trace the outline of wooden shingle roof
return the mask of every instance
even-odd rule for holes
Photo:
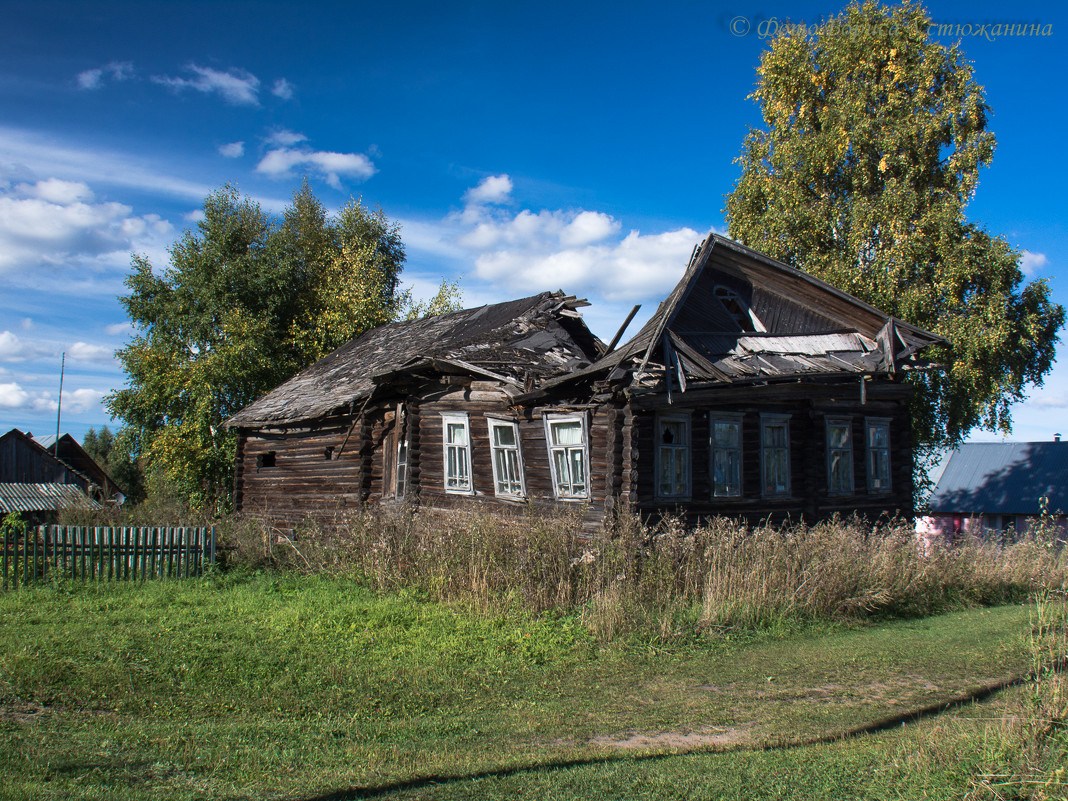
[[[452,371],[495,378],[518,391],[556,375],[587,367],[603,350],[603,345],[589,332],[576,310],[588,303],[560,292],[545,292],[538,295],[414,321],[395,323],[375,328],[354,339],[245,408],[226,422],[228,426],[240,428],[290,425],[343,411],[370,396],[378,386],[400,376],[423,370]]]

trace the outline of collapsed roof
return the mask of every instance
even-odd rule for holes
[[[548,378],[587,367],[603,352],[604,346],[588,329],[576,309],[590,304],[561,292],[546,292],[533,296],[419,320],[388,324],[363,333],[237,413],[226,424],[232,427],[286,426],[344,411],[371,396],[377,387],[404,376],[426,370],[472,374],[498,380],[518,394]]]
[[[696,250],[681,280],[638,334],[611,353],[586,327],[576,309],[590,304],[558,291],[414,321],[389,324],[364,333],[239,412],[226,423],[232,427],[286,426],[349,410],[371,397],[377,388],[419,374],[456,372],[496,379],[517,403],[528,402],[584,380],[662,391],[685,390],[689,385],[754,383],[822,376],[890,374],[926,366],[916,355],[927,346],[949,344],[941,337],[894,318],[812,276],[713,233]]]
[[[682,279],[640,331],[629,341],[587,368],[557,377],[519,399],[530,400],[577,381],[605,377],[609,383],[624,383],[659,390],[675,388],[684,391],[691,383],[718,384],[758,383],[818,376],[894,374],[898,371],[925,367],[916,354],[930,345],[949,343],[941,337],[890,316],[819,279],[713,233],[696,250]]]

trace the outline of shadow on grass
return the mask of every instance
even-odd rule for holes
[[[636,755],[612,754],[564,760],[531,763],[465,774],[435,774],[369,787],[354,787],[296,799],[292,801],[351,801],[384,797],[397,793],[490,778],[506,778],[523,774],[546,774],[581,767],[619,763],[644,763],[676,758],[745,751],[776,751],[828,744],[902,727],[972,703],[982,702],[1002,691],[1030,680],[1031,676],[1016,676],[977,688],[953,698],[828,735],[805,738],[773,740],[758,745],[704,746],[685,751],[656,752]]]

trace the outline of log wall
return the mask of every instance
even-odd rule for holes
[[[632,465],[637,478],[634,508],[651,519],[674,513],[693,525],[716,515],[744,518],[754,523],[770,517],[775,522],[803,520],[813,522],[839,514],[846,516],[859,513],[870,518],[912,514],[912,465],[910,420],[907,408],[907,392],[899,385],[871,386],[862,402],[857,384],[840,386],[783,385],[747,388],[743,399],[738,392],[732,402],[721,392],[676,394],[670,407],[660,398],[635,401]],[[689,412],[691,423],[691,494],[689,499],[658,499],[655,486],[656,417],[658,413]],[[718,413],[742,415],[742,496],[733,498],[713,497],[711,478],[710,419]],[[764,497],[761,492],[761,414],[789,414],[791,493],[785,497]],[[854,492],[835,496],[828,492],[826,426],[827,417],[852,417]],[[884,493],[869,493],[865,418],[888,418],[890,425],[891,490]]]

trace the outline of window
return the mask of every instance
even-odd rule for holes
[[[256,456],[256,465],[257,469],[270,468],[276,467],[276,451],[269,451]]]
[[[710,420],[710,451],[713,497],[738,497],[742,495],[741,482],[742,460],[742,415],[712,416]]]
[[[826,425],[828,494],[834,495],[851,494],[854,490],[853,451],[852,442],[852,418],[844,418],[827,418]]]
[[[766,328],[749,306],[735,290],[718,284],[714,289],[714,294],[734,321],[738,324],[743,332],[765,332]]]
[[[788,496],[791,490],[790,474],[789,415],[761,415],[761,455],[762,495],[766,497],[773,496]]]
[[[690,496],[690,418],[686,415],[658,415],[656,423],[656,452],[657,496],[663,498],[681,498]]]
[[[868,491],[872,493],[888,493],[891,489],[890,453],[889,435],[890,431],[890,420],[869,417],[866,421],[867,462],[867,473]]]
[[[471,494],[473,490],[471,474],[470,443],[468,417],[466,413],[443,414],[444,484],[446,492],[453,493]]]
[[[546,428],[552,478],[556,497],[560,499],[585,499],[589,497],[586,445],[586,435],[584,418],[580,416],[546,417]]]
[[[521,455],[519,445],[518,424],[511,421],[488,419],[489,424],[495,492],[499,496],[506,496],[520,498],[525,497],[525,490]]]
[[[398,443],[395,479],[395,497],[399,499],[404,498],[406,493],[408,472],[408,441],[405,433],[400,439]]]

